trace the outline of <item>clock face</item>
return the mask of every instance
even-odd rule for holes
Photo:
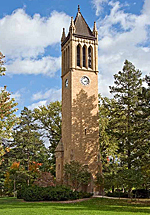
[[[65,81],[65,87],[68,87],[68,83],[69,83],[67,78]]]
[[[90,82],[89,78],[87,76],[83,76],[81,79],[81,83],[84,85],[88,85]]]

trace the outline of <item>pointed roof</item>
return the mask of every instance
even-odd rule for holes
[[[88,25],[82,15],[79,9],[78,8],[78,12],[74,21],[75,27],[75,35],[88,37],[92,37],[94,39],[95,37]]]
[[[74,25],[73,24],[72,21],[70,26],[73,27],[73,25],[75,28],[75,29],[73,33],[73,36],[87,39],[95,40],[97,39],[94,34],[89,27],[85,20],[80,11],[80,8],[78,4],[78,11],[76,17],[74,21]],[[62,44],[61,44],[62,46],[69,40],[70,36],[70,29],[69,32],[66,38],[65,37],[63,41],[62,39]]]
[[[64,151],[63,142],[62,144],[62,139],[61,139],[58,144],[55,150],[55,152],[63,152]]]

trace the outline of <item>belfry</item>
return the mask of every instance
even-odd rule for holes
[[[55,151],[56,159],[56,179],[57,183],[64,184],[63,170],[63,166],[73,160],[78,161],[84,165],[86,165],[91,173],[91,182],[86,190],[90,192],[95,192],[94,178],[98,170],[99,140],[98,104],[98,34],[95,21],[92,32],[82,15],[78,5],[78,12],[74,21],[72,16],[68,35],[65,34],[65,28],[63,31],[61,40],[62,62],[62,75],[61,73],[62,81],[62,138]]]

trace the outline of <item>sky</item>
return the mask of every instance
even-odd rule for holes
[[[61,50],[60,43],[63,26],[68,33],[71,16],[75,17],[77,13],[77,8],[79,3],[81,12],[90,28],[93,29],[94,20],[96,22],[99,35],[99,44],[98,48],[99,64],[99,92],[104,96],[110,96],[109,90],[109,86],[112,85],[114,80],[113,75],[123,68],[123,64],[126,59],[132,62],[136,68],[142,71],[143,76],[150,73],[150,0],[62,0],[0,0],[0,50],[5,56],[6,75],[0,78],[0,87],[7,86],[7,90],[11,92],[12,95],[18,103],[19,113],[25,106],[32,109],[41,105],[46,105],[50,102],[61,100]]]

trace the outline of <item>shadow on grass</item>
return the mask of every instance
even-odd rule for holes
[[[3,209],[3,211],[6,207],[8,209],[27,208],[38,208],[40,209],[48,207],[52,210],[57,211],[63,210],[63,212],[67,211],[65,212],[81,211],[81,213],[85,211],[94,211],[101,212],[99,211],[112,212],[127,212],[131,214],[132,213],[145,213],[150,214],[150,205],[136,204],[137,203],[132,204],[128,202],[126,201],[128,200],[119,200],[100,198],[94,198],[87,201],[82,202],[78,203],[74,203],[66,204],[62,203],[40,202],[34,202],[30,203],[20,200],[12,198],[0,198],[0,210]]]

